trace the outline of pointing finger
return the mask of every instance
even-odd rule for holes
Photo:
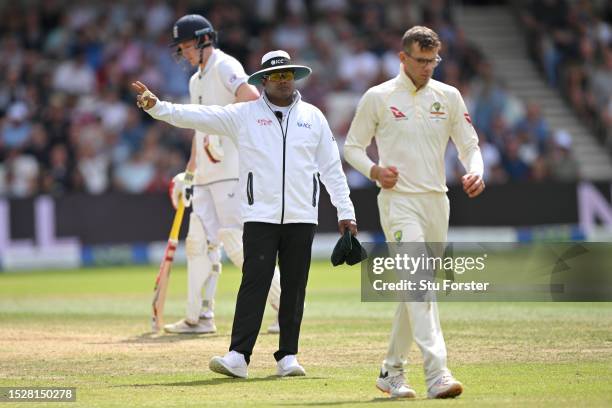
[[[132,83],[132,85],[136,91],[137,90],[140,93],[142,93],[149,89],[143,83],[139,81],[136,81]]]
[[[144,92],[144,91],[140,85],[136,82],[132,82],[131,86],[136,92],[140,93]]]

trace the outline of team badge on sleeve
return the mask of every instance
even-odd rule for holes
[[[464,117],[467,122],[471,125],[472,125],[472,121],[470,116],[468,112],[464,113]]]

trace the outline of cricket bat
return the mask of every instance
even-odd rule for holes
[[[163,313],[171,268],[178,243],[178,237],[184,213],[184,204],[182,198],[179,197],[178,203],[171,230],[167,244],[155,282],[154,293],[152,303],[152,319],[151,323],[153,332],[159,332],[163,324]]]

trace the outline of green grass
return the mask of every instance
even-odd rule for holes
[[[311,270],[300,347],[300,360],[309,374],[304,378],[278,379],[273,376],[275,365],[272,355],[277,345],[277,336],[262,333],[255,348],[247,380],[226,379],[208,371],[209,358],[226,352],[240,274],[228,265],[221,276],[217,299],[217,334],[204,336],[149,335],[149,306],[156,267],[95,268],[82,270],[0,274],[0,386],[77,386],[77,403],[66,406],[98,407],[115,406],[187,407],[192,406],[334,406],[395,405],[408,403],[385,398],[373,385],[385,352],[395,305],[391,303],[360,303],[359,269],[346,267],[331,268],[327,263],[316,263]],[[409,403],[415,406],[586,406],[612,406],[612,303],[441,303],[440,313],[448,349],[450,369],[465,384],[465,392],[459,399],[448,401],[429,401],[425,399],[421,354],[414,348],[409,357],[408,377],[420,398]],[[166,316],[167,322],[180,318],[183,314],[186,281],[184,268],[177,267],[172,273]],[[272,315],[267,310],[264,325],[271,321]]]

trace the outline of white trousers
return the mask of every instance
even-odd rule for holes
[[[425,375],[428,387],[448,372],[446,348],[439,320],[437,304],[433,301],[399,303],[394,317],[388,350],[382,369],[392,375],[403,372],[413,338],[423,355]],[[449,201],[445,193],[400,193],[388,190],[381,190],[378,200],[381,223],[387,242],[446,242],[448,229],[449,209]]]
[[[219,242],[218,232],[220,228],[234,228],[242,230],[242,224],[240,214],[240,200],[237,194],[238,180],[229,180],[212,183],[204,186],[194,186],[194,194],[192,202],[192,210],[199,218],[206,233],[207,238],[211,245],[218,246]]]

